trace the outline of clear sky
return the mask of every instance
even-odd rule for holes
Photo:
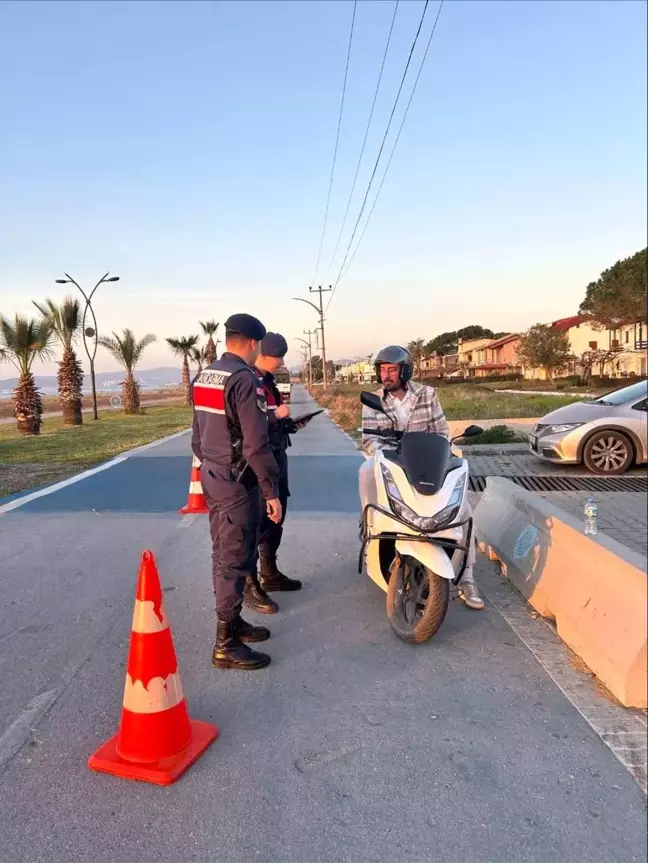
[[[176,363],[162,339],[198,332],[197,321],[248,311],[292,340],[316,322],[315,312],[290,298],[307,294],[317,255],[329,179],[353,3],[346,0],[319,2],[21,2],[0,2],[0,312],[30,311],[30,300],[64,296],[54,280],[65,269],[86,286],[110,269],[122,282],[102,286],[95,302],[101,332],[130,326],[138,334],[154,331],[161,342],[149,350],[142,367]],[[477,322],[497,330],[516,330],[576,312],[586,284],[612,263],[646,245],[646,5],[642,2],[515,2],[446,0],[421,79],[378,205],[353,265],[340,283],[328,316],[329,357],[367,354],[385,341],[408,341]],[[319,281],[331,282],[337,271],[325,276],[347,201],[394,7],[392,0],[358,3],[336,175]],[[363,196],[423,6],[422,0],[402,0],[345,239],[345,248]],[[439,3],[432,0],[421,39],[423,49]],[[98,370],[112,370],[115,363],[100,349]]]

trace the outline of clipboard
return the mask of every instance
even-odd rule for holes
[[[325,411],[321,409],[315,411],[311,413],[305,414],[298,417],[293,418],[293,422],[296,424],[305,425],[313,418],[318,415]]]

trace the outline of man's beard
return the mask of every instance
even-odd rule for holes
[[[391,392],[399,390],[402,386],[401,380],[400,381],[383,383],[383,387],[386,392]]]

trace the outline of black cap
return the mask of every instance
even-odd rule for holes
[[[256,318],[250,315],[243,313],[239,313],[230,316],[225,323],[226,334],[228,332],[239,334],[249,339],[257,341],[262,341],[266,335],[266,330],[263,324]]]
[[[279,333],[268,332],[262,342],[261,347],[261,355],[273,358],[284,358],[288,351],[288,346],[284,337]]]

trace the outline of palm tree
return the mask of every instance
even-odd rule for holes
[[[51,358],[51,344],[53,332],[51,323],[47,319],[35,320],[16,315],[13,322],[0,315],[0,345],[1,359],[10,361],[20,373],[18,383],[13,392],[12,400],[19,433],[34,435],[40,434],[43,408],[41,394],[37,387],[31,368],[35,358],[47,359]]]
[[[193,348],[191,352],[191,360],[197,365],[198,373],[199,373],[203,370],[203,366],[207,361],[207,350],[206,346],[202,348],[198,347]]]
[[[204,333],[208,338],[205,348],[205,361],[208,365],[215,361],[217,357],[216,346],[213,337],[218,330],[220,324],[213,321],[199,322],[199,323]]]
[[[63,425],[74,426],[82,424],[82,401],[83,371],[72,344],[81,328],[81,315],[79,301],[68,296],[59,307],[50,299],[46,299],[45,305],[34,304],[45,320],[49,322],[54,333],[63,346],[63,355],[57,376],[59,396],[63,411]]]
[[[416,375],[419,380],[421,376],[421,364],[425,354],[425,340],[421,338],[413,341],[408,345],[407,349],[416,365]]]
[[[103,336],[98,339],[99,344],[110,352],[116,361],[126,369],[126,377],[122,384],[122,395],[125,413],[130,414],[137,414],[140,409],[140,393],[139,386],[133,376],[133,372],[145,349],[156,340],[156,335],[149,333],[138,342],[130,329],[124,329],[122,338],[113,332],[113,338]]]
[[[191,379],[189,365],[189,357],[193,358],[193,352],[196,348],[199,337],[198,335],[188,337],[172,338],[165,339],[176,355],[182,356],[183,360],[182,370],[183,382],[185,397],[185,404],[191,405]]]

